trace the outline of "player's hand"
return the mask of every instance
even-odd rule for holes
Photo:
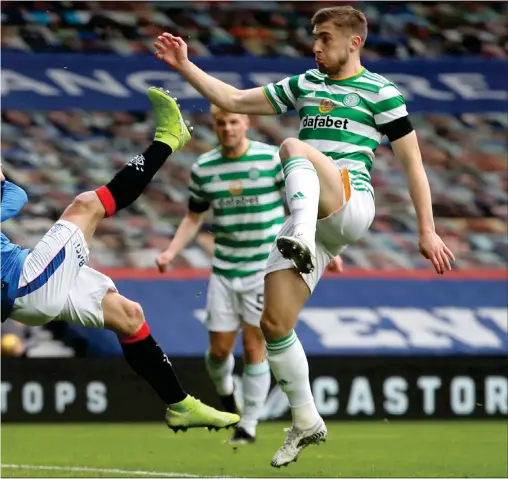
[[[178,71],[182,68],[184,64],[188,62],[187,49],[187,44],[180,37],[176,37],[167,32],[162,35],[158,36],[158,40],[153,43],[156,49],[154,53],[156,58],[163,61],[172,68]]]
[[[2,183],[5,179],[5,177],[2,171],[2,167],[0,163],[0,181],[2,181]]]
[[[174,258],[172,254],[166,251],[163,251],[165,252],[159,254],[156,260],[156,263],[158,270],[161,274],[165,272],[167,269],[168,265],[172,262]]]
[[[342,273],[343,271],[343,262],[340,256],[336,256],[329,262],[327,266],[327,270],[334,273]]]
[[[419,249],[421,254],[427,259],[431,261],[437,273],[441,275],[447,271],[451,271],[451,267],[450,260],[455,261],[455,257],[449,248],[444,243],[440,237],[434,232],[430,232],[421,234],[419,240]]]

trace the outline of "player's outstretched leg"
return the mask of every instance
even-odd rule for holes
[[[124,167],[118,172],[110,182],[94,191],[84,192],[77,196],[73,202],[64,212],[61,219],[72,223],[80,228],[88,245],[89,245],[98,224],[106,216],[112,216],[115,212],[132,204],[140,195],[171,154],[183,147],[190,138],[190,132],[183,119],[177,104],[167,91],[153,87],[148,90],[148,98],[151,103],[154,113],[156,130],[153,143],[141,154],[136,156]]]
[[[169,92],[159,88],[151,87],[148,91],[148,95],[154,114],[156,130],[154,140],[148,149],[141,155],[137,155],[121,170],[115,176],[108,184],[96,190],[96,192],[106,211],[106,216],[111,216],[116,212],[131,205],[140,195],[166,160],[168,156],[182,148],[190,138],[190,133],[183,119],[175,99],[170,96]]]
[[[216,430],[235,426],[241,420],[238,415],[220,411],[208,406],[197,399],[187,394],[180,384],[172,365],[168,358],[152,336],[140,305],[129,300],[115,292],[108,292],[102,302],[104,317],[104,326],[117,334],[126,360],[133,370],[146,380],[166,405],[166,422],[169,428],[176,432],[180,430],[185,431],[190,428],[203,427]]]

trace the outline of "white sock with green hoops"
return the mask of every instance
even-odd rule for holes
[[[268,358],[271,369],[279,385],[288,398],[292,413],[294,425],[302,429],[308,429],[316,425],[320,418],[314,402],[309,380],[309,371],[308,362],[303,347],[293,329],[290,334],[280,339],[272,341],[267,341],[267,346]]]
[[[290,158],[283,163],[287,201],[291,214],[294,227],[294,236],[301,235],[314,250],[317,217],[320,192],[320,186],[316,170],[311,162],[306,158],[302,156],[296,156]]]
[[[242,380],[243,392],[243,407],[239,426],[252,436],[256,435],[256,427],[263,410],[270,388],[271,378],[269,363],[266,360],[256,364],[245,364]]]

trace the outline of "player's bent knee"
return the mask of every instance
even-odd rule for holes
[[[280,144],[279,155],[282,162],[296,155],[304,154],[306,148],[304,143],[300,140],[296,138],[287,138]]]
[[[226,360],[232,352],[230,346],[227,342],[223,341],[219,338],[215,338],[210,342],[209,354],[214,360],[218,362],[222,362]]]
[[[210,347],[209,351],[209,355],[213,358],[214,361],[218,362],[222,362],[226,360],[229,356],[232,353],[226,348],[218,346],[214,347]]]
[[[96,193],[92,191],[88,191],[80,194],[76,196],[73,202],[65,213],[78,214],[95,215],[99,216],[104,214],[104,208],[99,198]]]
[[[105,308],[103,303],[104,315],[104,319],[105,327],[110,330],[123,337],[132,335],[139,331],[145,320],[143,310],[140,304],[132,301],[116,293],[106,295],[108,297],[104,299],[109,303]]]
[[[209,331],[209,348],[208,352],[209,356],[216,361],[219,362],[225,361],[233,351],[235,345],[237,334],[237,330],[233,331]]]
[[[145,320],[143,310],[140,304],[135,302],[129,301],[127,300],[125,305],[124,330],[124,334],[132,335],[136,333],[140,329],[143,324]]]
[[[261,319],[261,329],[264,335],[267,340],[272,340],[281,338],[287,335],[290,331],[285,325],[286,321],[281,320],[280,316],[267,309],[263,313]]]

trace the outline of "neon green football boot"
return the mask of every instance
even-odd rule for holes
[[[184,121],[178,105],[175,98],[170,96],[170,92],[161,88],[153,87],[148,88],[148,98],[153,108],[156,130],[154,140],[167,144],[174,152],[180,149],[190,140],[191,136],[192,127],[188,127],[188,122]]]
[[[192,396],[188,395],[183,401],[171,405],[167,407],[165,419],[168,427],[176,433],[180,430],[185,431],[190,428],[205,427],[211,430],[218,430],[224,428],[228,429],[238,424],[240,417],[239,415],[219,411],[203,403]]]

